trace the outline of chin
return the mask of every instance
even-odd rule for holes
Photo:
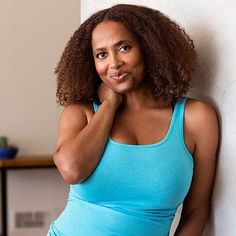
[[[133,84],[123,83],[125,84],[121,84],[117,86],[113,86],[113,90],[118,93],[120,94],[124,94],[133,90],[134,89],[134,85]]]
[[[120,94],[124,94],[132,90],[130,89],[132,88],[126,88],[128,87],[124,88],[116,88],[118,87],[114,88],[114,91]]]

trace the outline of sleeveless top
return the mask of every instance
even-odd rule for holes
[[[193,173],[193,159],[184,142],[184,109],[187,97],[181,97],[176,102],[169,127],[165,137],[160,141],[153,144],[143,145],[124,144],[116,141],[109,137],[102,156],[97,166],[89,178],[82,183],[71,185],[67,205],[63,212],[51,225],[48,235],[67,236],[144,236],[168,236],[172,221],[178,207],[183,201],[187,194],[191,184]],[[95,113],[99,108],[99,104],[93,103]]]

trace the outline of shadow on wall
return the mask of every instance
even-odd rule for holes
[[[214,32],[206,32],[206,28],[201,28],[198,26],[192,26],[194,38],[194,43],[197,51],[198,57],[198,66],[195,74],[194,75],[191,92],[191,94],[197,97],[201,97],[207,101],[211,104],[216,108],[214,100],[212,98],[212,94],[222,93],[222,89],[220,87],[217,83],[217,76],[219,73],[219,65],[217,47],[216,48],[217,42],[215,41]]]
[[[192,26],[193,32],[194,43],[197,51],[199,63],[196,71],[193,77],[192,87],[189,93],[190,97],[193,97],[204,100],[213,106],[217,114],[219,122],[220,130],[221,134],[222,119],[218,105],[216,103],[219,97],[214,100],[215,96],[222,96],[223,90],[218,83],[218,77],[221,72],[219,72],[219,53],[217,47],[217,43],[215,37],[214,32],[206,32],[207,27]],[[221,179],[219,178],[218,167],[216,173],[215,182],[212,197],[212,207],[207,225],[203,234],[205,236],[212,236],[216,235],[215,229],[214,212],[214,207],[218,201],[219,203],[223,193]],[[217,153],[217,166],[219,165],[219,157],[221,142],[221,136],[220,134],[219,147]]]

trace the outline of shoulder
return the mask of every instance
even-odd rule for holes
[[[76,104],[72,104],[65,106],[63,112],[66,113],[72,113],[70,112],[74,113],[78,112],[82,113],[81,112],[85,114],[89,111],[91,111],[93,107],[93,104],[91,103],[86,104],[84,103],[78,103]]]
[[[185,117],[190,123],[189,125],[194,129],[206,126],[207,126],[213,122],[215,123],[217,119],[217,114],[213,106],[210,104],[204,101],[197,99],[192,98],[188,98],[186,102],[185,113]]]
[[[199,119],[200,118],[204,119],[205,118],[214,118],[212,117],[216,116],[216,112],[212,105],[202,100],[197,99],[189,97],[186,102],[186,113],[193,114],[191,115]]]
[[[61,116],[61,120],[64,121],[68,121],[68,120],[73,122],[73,120],[77,121],[79,119],[88,121],[90,116],[93,111],[93,107],[92,103],[88,104],[78,103],[79,104],[74,104],[68,105],[65,107],[64,108]]]
[[[72,105],[67,105],[64,109],[61,115],[60,123],[59,128],[59,132],[57,146],[57,150],[65,140],[69,138],[74,137],[88,124],[87,113],[91,106],[90,104],[74,104]]]
[[[217,114],[213,106],[208,103],[204,101],[192,98],[188,98],[186,102],[185,113],[185,124],[191,134],[193,141],[194,139],[195,146],[202,146],[209,145],[216,146],[218,142],[219,128],[218,119]]]

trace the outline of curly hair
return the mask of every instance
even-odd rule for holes
[[[152,9],[147,7],[127,4],[119,4],[100,11],[90,17],[76,30],[66,46],[59,62],[55,70],[55,74],[57,74],[57,101],[60,105],[64,106],[77,103],[89,103],[93,101],[99,102],[97,92],[98,87],[102,81],[96,71],[93,56],[91,43],[93,29],[100,23],[104,21],[110,21],[119,22],[123,24],[136,36],[139,41],[144,54],[145,66],[145,76],[148,80],[154,97],[166,106],[174,103],[177,98],[187,93],[190,86],[192,73],[195,71],[197,63],[197,56],[193,42],[190,38],[180,26],[158,10]]]

